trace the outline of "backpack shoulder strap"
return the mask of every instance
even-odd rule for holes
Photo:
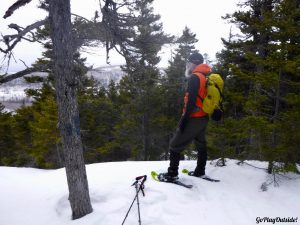
[[[214,83],[214,86],[217,88],[222,99],[223,101],[225,97],[224,95],[221,91],[218,85]]]
[[[200,93],[198,90],[198,95],[197,95],[203,103],[204,97],[205,99],[206,91],[207,83],[205,75],[201,73],[197,72],[193,73],[195,75],[199,78],[200,85],[199,87],[200,89]]]

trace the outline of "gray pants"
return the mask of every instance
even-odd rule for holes
[[[197,166],[194,173],[205,174],[205,169],[207,158],[207,152],[205,134],[206,129],[209,118],[207,116],[199,118],[191,118],[189,119],[183,132],[177,129],[175,134],[170,143],[170,165],[169,170],[174,171],[178,170],[179,163],[180,157],[180,153],[184,150],[187,145],[194,141],[197,152],[198,150],[198,155]]]

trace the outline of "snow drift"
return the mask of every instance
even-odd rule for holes
[[[300,216],[300,179],[282,179],[279,187],[270,186],[266,192],[261,191],[260,186],[266,179],[266,172],[246,165],[241,166],[237,165],[235,160],[229,160],[226,167],[216,167],[208,163],[207,168],[207,174],[222,181],[218,183],[209,182],[201,179],[180,174],[180,181],[195,185],[191,190],[173,184],[163,183],[152,180],[150,175],[151,169],[160,172],[165,172],[168,166],[168,161],[152,162],[123,162],[103,163],[88,165],[87,170],[91,198],[94,211],[83,218],[73,221],[71,219],[71,211],[68,199],[68,191],[64,169],[54,170],[44,170],[25,168],[0,167],[0,225],[112,225],[121,224],[130,205],[135,195],[135,189],[132,185],[136,176],[143,175],[149,175],[145,185],[145,197],[140,194],[141,221],[143,225],[227,225],[273,224],[277,222],[270,219],[282,218],[294,219],[294,222],[278,222],[280,224],[300,224],[298,217]],[[137,207],[135,203],[125,223],[129,225],[138,224]],[[186,168],[193,171],[196,161],[182,161],[179,169]],[[257,167],[267,167],[265,162],[249,162]],[[293,173],[287,176],[295,176]]]

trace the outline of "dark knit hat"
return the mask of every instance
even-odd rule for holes
[[[188,59],[188,61],[196,65],[202,64],[204,60],[202,55],[199,53],[194,53],[190,55]]]

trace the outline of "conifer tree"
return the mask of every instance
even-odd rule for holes
[[[293,100],[299,97],[296,93],[298,81],[297,72],[299,49],[299,4],[295,1],[283,1],[261,0],[259,1],[248,1],[243,4],[248,7],[248,11],[239,11],[230,16],[231,22],[237,24],[242,34],[224,42],[226,49],[219,55],[226,63],[227,71],[232,75],[227,77],[227,88],[231,89],[227,99],[231,106],[229,116],[229,118],[238,119],[239,123],[232,127],[235,135],[229,145],[246,158],[264,159],[269,161],[269,172],[274,171],[274,162],[292,162],[290,155],[297,153],[290,150],[290,146],[282,143],[283,138],[281,138],[287,131],[282,129],[286,123],[287,117],[282,117],[289,112],[294,115],[297,103],[297,100],[290,103],[288,96],[293,95]],[[298,123],[294,116],[293,123]]]
[[[13,118],[11,114],[12,113],[5,112],[5,108],[3,104],[1,102],[0,104],[0,154],[0,165],[4,165],[6,166],[13,165],[16,160],[17,155],[15,151],[15,141],[13,131]]]
[[[57,104],[56,104],[54,92],[49,85],[44,84],[44,87],[40,91],[39,97],[36,95],[32,106],[30,107],[32,111],[32,121],[29,122],[29,127],[31,135],[32,145],[28,153],[35,159],[35,167],[42,168],[60,168],[64,166],[64,160],[59,133],[57,126],[58,122],[57,111]]]
[[[195,45],[198,41],[195,34],[186,26],[182,32],[181,36],[176,39],[175,44],[178,46],[174,53],[171,60],[169,61],[169,65],[165,71],[165,75],[163,77],[162,86],[163,90],[164,102],[163,106],[164,114],[167,118],[169,122],[165,122],[165,133],[166,140],[164,148],[165,150],[165,158],[168,154],[168,148],[169,142],[172,137],[175,128],[181,116],[183,107],[183,99],[185,91],[186,85],[185,71],[185,67],[187,59],[191,53],[196,52]]]
[[[166,79],[165,83],[167,90],[167,96],[166,96],[168,103],[166,104],[170,106],[169,110],[172,114],[172,115],[176,114],[174,118],[177,120],[180,116],[182,112],[182,108],[183,98],[185,90],[185,81],[186,79],[184,74],[185,72],[185,66],[187,59],[191,53],[195,52],[195,45],[198,41],[195,34],[191,32],[192,31],[188,28],[186,26],[181,35],[176,41],[178,47],[175,51],[174,57],[169,61],[169,65],[165,72],[166,72]]]
[[[128,104],[123,106],[122,113],[126,114],[121,116],[126,120],[124,122],[131,125],[125,134],[127,141],[131,140],[133,150],[136,158],[142,160],[147,160],[154,154],[150,153],[155,149],[153,145],[156,138],[154,130],[155,120],[157,108],[156,105],[161,105],[155,101],[158,91],[157,87],[159,79],[160,73],[157,65],[160,60],[158,53],[163,45],[167,43],[170,43],[172,38],[166,35],[162,30],[162,24],[159,23],[160,16],[153,14],[153,9],[151,5],[154,0],[144,0],[136,2],[134,9],[137,15],[135,24],[136,32],[133,38],[132,44],[130,46],[132,53],[125,55],[126,62],[126,66],[123,68],[127,75],[122,82],[123,86],[120,88],[128,90],[122,90],[123,93],[130,93]]]

